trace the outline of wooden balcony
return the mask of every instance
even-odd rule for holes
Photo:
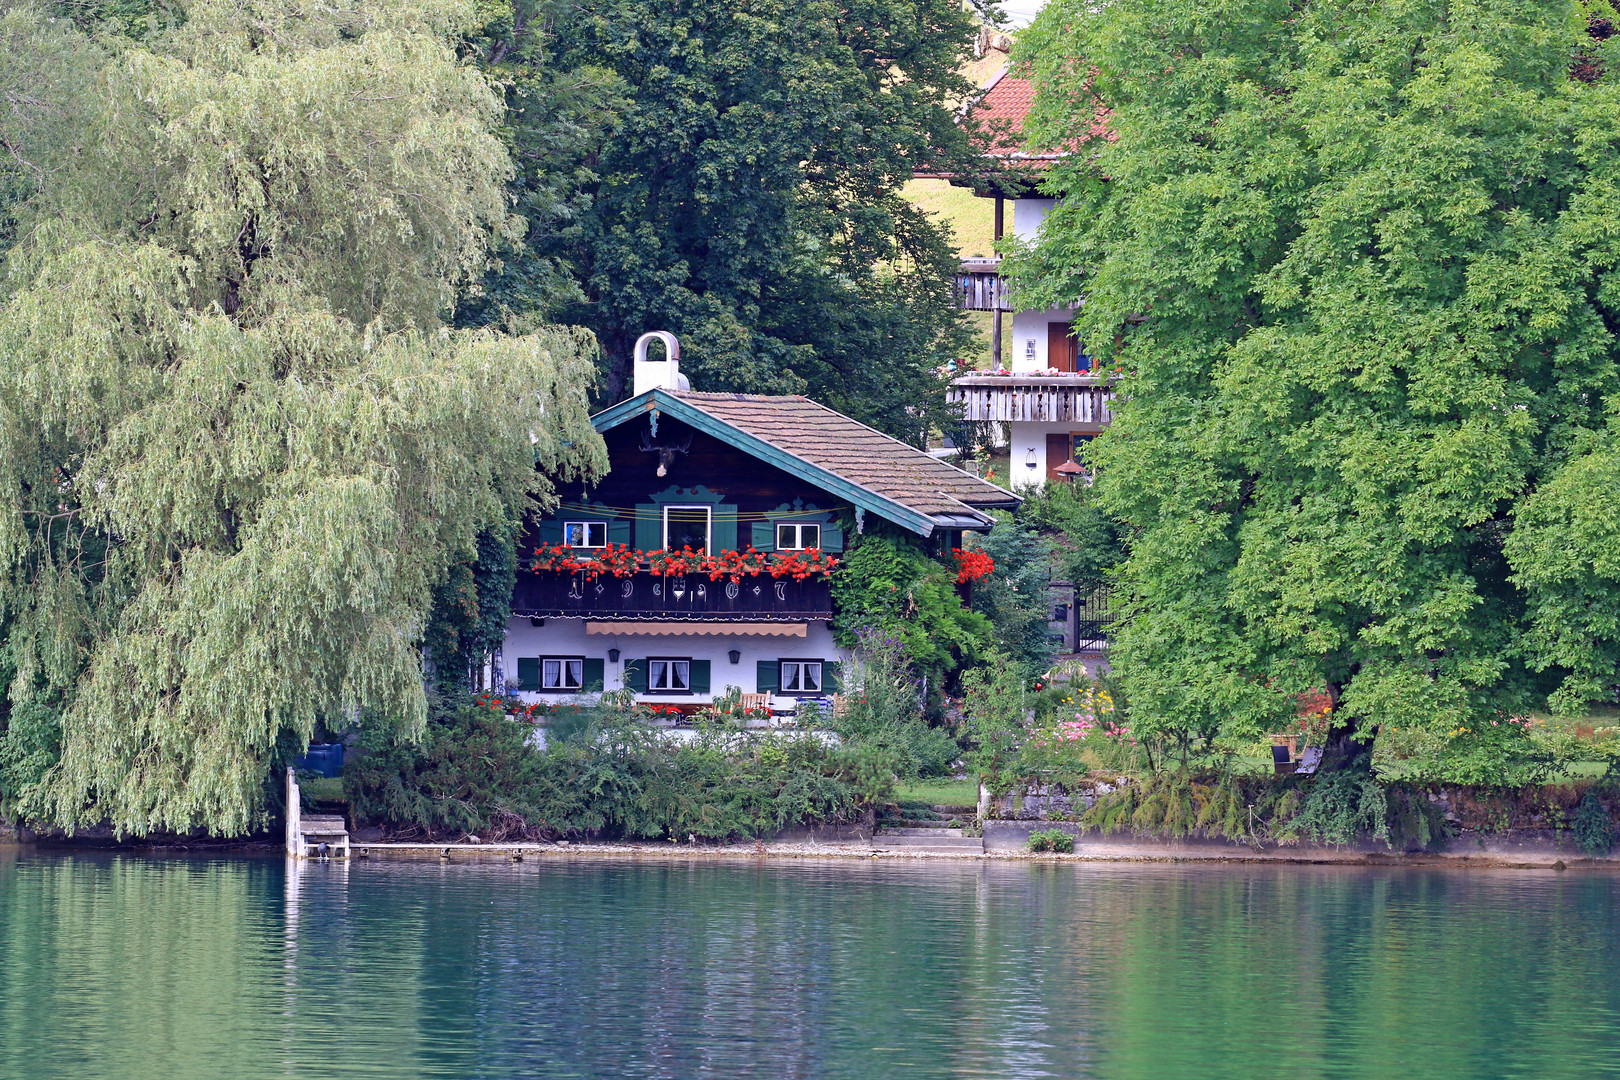
[[[956,281],[958,301],[965,310],[984,311],[1000,310],[1011,311],[999,271],[999,258],[963,258]]]
[[[797,581],[790,578],[746,577],[735,585],[725,578],[711,582],[706,574],[667,578],[642,570],[625,579],[603,574],[591,580],[582,574],[520,570],[514,591],[513,612],[514,616],[608,618],[612,619],[789,622],[830,619],[832,612],[830,584],[824,577]]]
[[[947,398],[952,402],[965,404],[964,418],[971,421],[1043,422],[1106,425],[1111,422],[1112,378],[1088,373],[1070,374],[1017,374],[1009,375],[969,374],[954,379]]]

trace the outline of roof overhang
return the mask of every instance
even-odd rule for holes
[[[925,538],[938,530],[989,531],[995,519],[963,503],[960,511],[942,515],[924,514],[750,434],[665,391],[654,388],[617,404],[593,416],[592,424],[600,434],[638,417],[656,412],[679,421],[785,471],[792,473],[865,511],[877,515]],[[1008,493],[1009,507],[1018,505],[1018,497]]]

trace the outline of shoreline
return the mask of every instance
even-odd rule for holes
[[[1081,834],[1074,853],[1034,853],[1021,846],[998,844],[981,850],[885,844],[883,838],[833,841],[798,840],[718,844],[658,841],[450,843],[372,841],[352,844],[352,861],[430,862],[442,865],[508,863],[576,858],[684,861],[741,861],[819,859],[987,862],[1329,865],[1390,868],[1476,868],[1537,870],[1620,869],[1620,850],[1598,859],[1559,848],[1546,837],[1459,836],[1443,851],[1393,851],[1373,842],[1339,847],[1309,845],[1245,847],[1228,841],[1191,838],[1177,841],[1117,834]],[[47,840],[22,843],[0,842],[0,855],[111,853],[163,857],[286,857],[280,845],[263,841],[142,844],[96,841]]]

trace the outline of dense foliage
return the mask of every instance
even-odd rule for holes
[[[1620,655],[1620,502],[1614,268],[1620,252],[1612,207],[1620,154],[1612,135],[1620,111],[1611,10],[1570,0],[1334,3],[1225,0],[1194,7],[1165,0],[1056,0],[1020,43],[1041,87],[1029,130],[1043,145],[1073,145],[1100,97],[1117,140],[1092,142],[1054,170],[1050,188],[1066,197],[1021,265],[1030,302],[1084,300],[1075,322],[1089,352],[1127,375],[1114,427],[1096,446],[1102,505],[1129,525],[1130,555],[1121,573],[1130,617],[1111,654],[1129,690],[1135,729],[1249,740],[1290,720],[1299,694],[1325,690],[1335,710],[1329,765],[1353,755],[1355,738],[1422,736],[1458,745],[1488,738],[1489,722],[1542,705],[1572,712],[1613,696]]]
[[[994,570],[973,583],[970,596],[972,610],[984,615],[991,624],[994,642],[1008,653],[1013,663],[1028,678],[1048,669],[1055,652],[1048,625],[1051,614],[1047,586],[1052,576],[1048,541],[1010,514],[1000,514],[989,533],[965,541],[972,549],[990,557]]]
[[[321,9],[198,1],[172,24],[148,25],[141,38],[89,37],[31,7],[5,11],[9,71],[43,99],[0,120],[0,134],[28,166],[26,199],[8,205],[15,234],[0,300],[0,624],[8,680],[0,706],[0,795],[27,815],[66,825],[105,820],[122,832],[196,829],[238,834],[262,820],[263,780],[278,756],[307,740],[316,723],[365,714],[408,734],[425,718],[419,643],[432,593],[450,565],[476,557],[479,532],[506,528],[554,496],[548,478],[594,478],[605,464],[585,408],[594,352],[579,332],[543,329],[524,337],[443,327],[458,296],[483,278],[494,242],[522,229],[506,209],[510,159],[496,134],[501,98],[454,50],[474,15],[462,5],[363,2]],[[70,80],[47,78],[65,56],[79,65]]]
[[[510,30],[485,53],[522,94],[536,81],[578,89],[573,107],[538,110],[524,100],[511,134],[532,235],[516,265],[564,267],[578,285],[578,303],[556,306],[560,292],[536,297],[505,276],[494,289],[515,312],[543,305],[595,332],[603,347],[606,400],[626,396],[632,344],[646,330],[667,329],[681,337],[684,368],[699,389],[807,393],[853,416],[915,441],[944,416],[944,384],[932,371],[962,353],[968,331],[953,296],[954,254],[944,227],[901,198],[899,189],[917,167],[946,167],[967,152],[950,106],[971,90],[958,73],[976,29],[970,12],[951,0],[868,0],[853,6],[814,0],[758,0],[741,6],[709,0],[597,0],[565,6],[518,1]],[[563,171],[573,177],[578,196],[560,200],[547,179]]]
[[[843,709],[827,721],[845,742],[892,753],[897,778],[905,780],[949,775],[962,753],[953,734],[943,727],[926,724],[924,688],[908,655],[905,643],[899,636],[880,629],[865,628],[858,632],[850,659],[842,663]]]
[[[965,665],[974,661],[991,641],[991,625],[987,617],[966,607],[958,594],[954,573],[907,538],[873,534],[861,537],[832,581],[832,593],[837,613],[833,626],[839,645],[853,649],[862,630],[880,630],[901,640],[912,668],[937,691]]]
[[[366,728],[363,754],[345,769],[344,783],[355,818],[396,830],[455,836],[476,832],[483,840],[599,834],[611,837],[705,839],[767,835],[796,824],[847,821],[892,792],[897,759],[893,751],[860,744],[833,747],[811,734],[739,732],[716,726],[685,742],[642,725],[633,710],[594,706],[556,726],[544,750],[536,745],[534,726],[462,696],[435,700],[424,737],[418,742],[399,740],[381,728]]]
[[[1079,596],[1084,596],[1107,583],[1109,572],[1123,562],[1125,555],[1124,530],[1120,522],[1110,516],[1099,506],[1094,487],[1065,483],[1050,483],[1027,495],[1017,514],[1018,521],[1036,530],[1051,548],[1052,578],[1072,582]]]

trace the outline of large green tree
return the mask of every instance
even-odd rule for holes
[[[317,721],[369,716],[408,734],[421,728],[425,708],[419,643],[434,589],[450,565],[476,557],[479,532],[509,528],[531,507],[552,502],[551,478],[595,478],[606,460],[586,413],[595,349],[583,331],[543,329],[522,337],[445,326],[459,299],[487,275],[492,244],[522,230],[507,204],[512,165],[497,132],[503,102],[484,76],[455,51],[477,19],[470,6],[365,0],[313,9],[287,3],[197,1],[138,41],[105,33],[88,43],[46,13],[19,7],[4,14],[8,40],[54,52],[67,42],[102,58],[63,91],[83,125],[73,138],[30,138],[54,113],[41,105],[13,144],[31,146],[32,194],[19,207],[0,305],[0,622],[4,637],[0,795],[29,815],[69,826],[105,820],[125,833],[200,828],[238,834],[261,820],[263,783],[279,746],[302,744]],[[50,70],[33,53],[24,54],[20,70]]]
[[[965,350],[968,331],[953,296],[954,257],[945,227],[902,199],[899,188],[920,167],[950,168],[967,150],[951,106],[971,89],[958,74],[976,25],[957,0],[673,0],[593,0],[554,9],[519,0],[508,35],[492,32],[486,54],[520,86],[528,68],[546,67],[571,86],[595,89],[600,111],[576,169],[581,197],[563,206],[553,199],[528,200],[531,234],[525,257],[569,268],[582,293],[560,316],[594,330],[603,347],[606,400],[625,394],[632,344],[645,330],[672,329],[682,340],[684,368],[699,389],[809,393],[859,418],[913,440],[944,416],[944,383],[934,370]],[[525,163],[563,142],[578,151],[567,111],[531,112],[513,130],[515,154]],[[542,177],[525,177],[525,195],[547,188]]]
[[[1376,0],[1352,5],[1306,1],[1055,0],[1020,43],[1040,85],[1030,134],[1046,146],[1073,146],[1100,99],[1110,108],[1114,142],[1092,142],[1054,171],[1051,188],[1066,197],[1020,268],[1034,300],[1085,300],[1076,320],[1089,351],[1126,374],[1115,427],[1096,447],[1104,504],[1129,525],[1129,620],[1113,652],[1138,725],[1250,737],[1293,715],[1296,693],[1325,686],[1336,707],[1336,752],[1352,753],[1351,735],[1394,743],[1405,730],[1447,734],[1538,704],[1573,710],[1612,695],[1620,656],[1620,414],[1616,364],[1620,86],[1612,68],[1614,11],[1569,0]]]

